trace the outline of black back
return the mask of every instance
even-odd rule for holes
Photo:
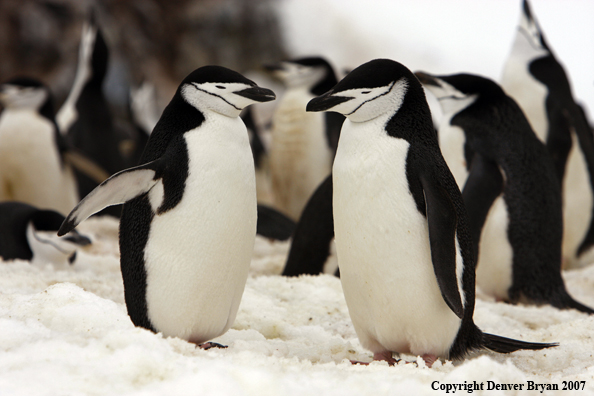
[[[496,84],[490,80],[476,76],[462,74],[440,78],[465,93],[479,95],[475,102],[452,117],[451,123],[463,129],[469,146],[479,161],[471,163],[470,183],[474,180],[475,169],[494,178],[490,185],[483,180],[482,188],[487,190],[485,196],[492,202],[495,196],[493,186],[500,186],[508,211],[508,239],[513,250],[512,285],[508,294],[511,302],[518,302],[523,296],[537,303],[549,303],[558,307],[566,307],[567,293],[560,273],[561,265],[562,215],[560,186],[556,175],[555,166],[546,148],[535,135],[519,106]],[[476,195],[481,193],[468,184],[463,188],[469,215],[475,222],[486,217],[484,204]],[[505,175],[505,182],[501,181],[501,175],[494,174],[499,167]]]
[[[183,137],[184,133],[201,125],[205,120],[204,115],[184,100],[179,89],[165,110],[150,136],[140,161],[141,165],[166,156],[172,158],[165,158],[167,176],[163,178],[165,196],[161,208],[163,212],[172,208],[181,200],[184,190],[184,185],[188,172],[188,157],[187,148]],[[123,276],[125,293],[125,299],[129,314],[134,324],[155,331],[147,316],[146,293],[146,274],[144,266],[144,250],[149,237],[150,225],[154,216],[147,194],[143,194],[123,205],[121,217],[119,238],[121,257],[121,268]]]

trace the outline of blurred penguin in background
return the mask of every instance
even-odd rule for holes
[[[57,232],[65,217],[61,214],[53,210],[39,209],[26,203],[10,201],[0,203],[0,256],[4,261],[17,259],[30,261],[34,264],[51,264],[57,269],[62,269],[75,262],[77,249],[91,244],[90,239],[73,230],[63,237],[58,237]]]
[[[511,52],[504,67],[502,85],[506,92],[516,100],[524,112],[538,137],[547,147],[554,161],[557,176],[562,186],[564,228],[563,237],[563,246],[564,266],[569,267],[581,266],[592,261],[594,250],[593,196],[594,186],[594,137],[584,113],[574,99],[567,75],[545,39],[543,33],[532,12],[528,1],[524,0],[520,21]]]
[[[52,96],[47,86],[35,79],[16,77],[0,85],[0,103],[5,109],[0,115],[0,201],[22,201],[38,207],[50,208],[66,215],[78,202],[76,181],[72,169],[66,160],[67,146],[56,125]]]
[[[305,109],[307,104],[311,99],[324,93],[333,87],[337,82],[336,75],[328,62],[320,57],[309,57],[285,61],[266,67],[272,74],[284,83],[286,90],[280,100],[273,116],[272,137],[270,152],[270,166],[272,190],[276,207],[294,220],[298,219],[309,197],[329,174],[335,153],[344,116],[337,113],[306,113]]]
[[[114,127],[112,116],[102,88],[107,71],[109,56],[108,48],[93,13],[89,21],[84,24],[80,43],[77,70],[73,85],[67,99],[57,114],[57,121],[68,142],[101,167],[99,171],[94,173],[90,170],[83,172],[76,172],[80,197],[84,197],[108,176],[125,168],[127,164],[119,148],[123,137]],[[108,214],[119,216],[120,207],[106,209]]]

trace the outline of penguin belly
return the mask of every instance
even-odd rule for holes
[[[149,236],[144,255],[147,279],[146,296],[148,317],[156,330],[162,332],[164,336],[175,336],[197,343],[201,343],[221,335],[233,324],[245,286],[256,234],[256,192],[253,160],[245,127],[238,118],[217,117],[216,123],[208,119],[202,126],[185,134],[189,160],[189,174],[186,180],[184,194],[179,204],[167,212],[155,215],[151,223]],[[163,186],[160,182],[148,193],[153,211],[160,205],[163,195]]]
[[[11,200],[25,202],[37,207],[52,209],[67,215],[78,202],[78,196],[74,176],[69,166],[64,165],[61,161],[57,150],[54,133],[54,127],[51,122],[34,111],[28,110],[6,110],[0,119],[0,200]]]
[[[563,215],[564,226],[562,251],[564,256],[565,261],[568,267],[579,267],[592,263],[592,249],[586,251],[578,259],[577,251],[587,232],[590,224],[593,205],[594,204],[589,176],[585,159],[582,150],[581,150],[575,133],[572,133],[572,148],[569,154],[563,184]]]
[[[447,119],[443,120],[442,127],[440,127],[438,134],[439,145],[443,156],[460,189],[462,189],[469,175],[464,150],[466,139],[465,134],[463,129],[459,127],[450,124],[451,116]]]
[[[409,189],[406,173],[406,161],[409,145],[405,140],[389,137],[383,129],[383,121],[366,123],[374,126],[357,125],[346,119],[342,130],[338,149],[333,168],[335,241],[344,294],[352,321],[361,344],[375,353],[390,351],[420,355],[429,354],[447,357],[462,322],[446,304],[441,294],[432,264],[427,221],[424,215],[418,212],[415,201]]]
[[[506,300],[510,297],[508,291],[512,284],[512,279],[513,251],[508,238],[508,232],[509,218],[506,204],[502,194],[494,202],[490,209],[481,233],[479,248],[479,253],[476,270],[476,283],[481,289],[485,293],[501,300]]]
[[[294,219],[298,219],[304,206],[313,192],[331,171],[332,155],[328,147],[325,131],[324,115],[320,113],[306,113],[305,108],[308,102],[313,96],[303,90],[288,90],[274,114],[270,159],[271,182],[275,203],[278,208]]]

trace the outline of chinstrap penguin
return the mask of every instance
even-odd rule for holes
[[[340,130],[344,117],[339,114],[307,114],[304,108],[311,99],[324,93],[338,82],[330,64],[321,57],[310,57],[285,61],[265,67],[276,77],[283,82],[287,89],[282,96],[273,115],[271,147],[269,153],[270,161],[271,183],[275,206],[292,218],[297,221],[307,201],[313,192],[330,172]]]
[[[361,344],[374,353],[374,358],[393,362],[392,352],[421,355],[429,367],[437,358],[461,359],[471,350],[483,348],[505,353],[521,349],[541,349],[556,345],[518,341],[481,332],[473,321],[475,260],[461,194],[440,152],[428,107],[421,84],[405,66],[391,60],[378,59],[359,66],[328,92],[308,102],[307,111],[336,111],[346,116],[332,170],[333,210],[336,246],[343,290],[352,321]]]
[[[237,72],[218,66],[205,66],[194,71],[184,79],[151,134],[139,166],[119,172],[105,181],[78,204],[65,221],[59,233],[67,232],[93,213],[109,205],[125,203],[120,222],[120,241],[121,263],[127,309],[134,324],[169,336],[176,336],[199,345],[226,332],[234,321],[244,289],[256,235],[256,193],[253,158],[245,126],[239,117],[241,110],[251,104],[273,100],[275,96],[272,91],[260,87]]]
[[[22,202],[9,201],[0,203],[0,257],[5,260],[12,260],[17,259],[26,260],[43,265],[49,263],[60,269],[64,268],[75,261],[77,249],[89,245],[91,242],[89,238],[80,234],[75,229],[62,238],[55,235],[65,218],[65,216],[53,210],[43,210]]]
[[[554,160],[557,174],[562,186],[564,226],[563,239],[563,253],[565,265],[569,267],[580,266],[591,262],[594,243],[594,136],[585,116],[574,99],[570,83],[563,67],[554,54],[532,12],[528,1],[524,0],[520,21],[511,51],[504,68],[501,84],[507,93],[515,99],[526,115],[539,139],[545,143]]]
[[[65,159],[67,146],[58,129],[55,119],[52,96],[47,86],[37,80],[26,77],[16,77],[0,85],[0,102],[4,108],[0,116],[0,201],[22,201],[37,207],[53,209],[65,214],[72,210],[78,201],[76,182],[71,167]]]
[[[515,303],[522,301],[540,304],[545,303],[560,308],[574,308],[587,313],[594,313],[592,309],[577,302],[567,293],[561,274],[561,245],[563,229],[561,194],[554,163],[546,147],[536,136],[519,106],[495,82],[483,77],[467,74],[444,76],[434,76],[417,71],[417,76],[425,87],[435,95],[442,107],[444,118],[438,131],[442,150],[450,168],[455,170],[468,214],[470,232],[478,255],[476,281],[484,292],[497,298]]]

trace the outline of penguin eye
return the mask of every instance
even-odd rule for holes
[[[226,87],[225,86],[217,85],[216,84],[216,88],[221,89],[226,89]]]

